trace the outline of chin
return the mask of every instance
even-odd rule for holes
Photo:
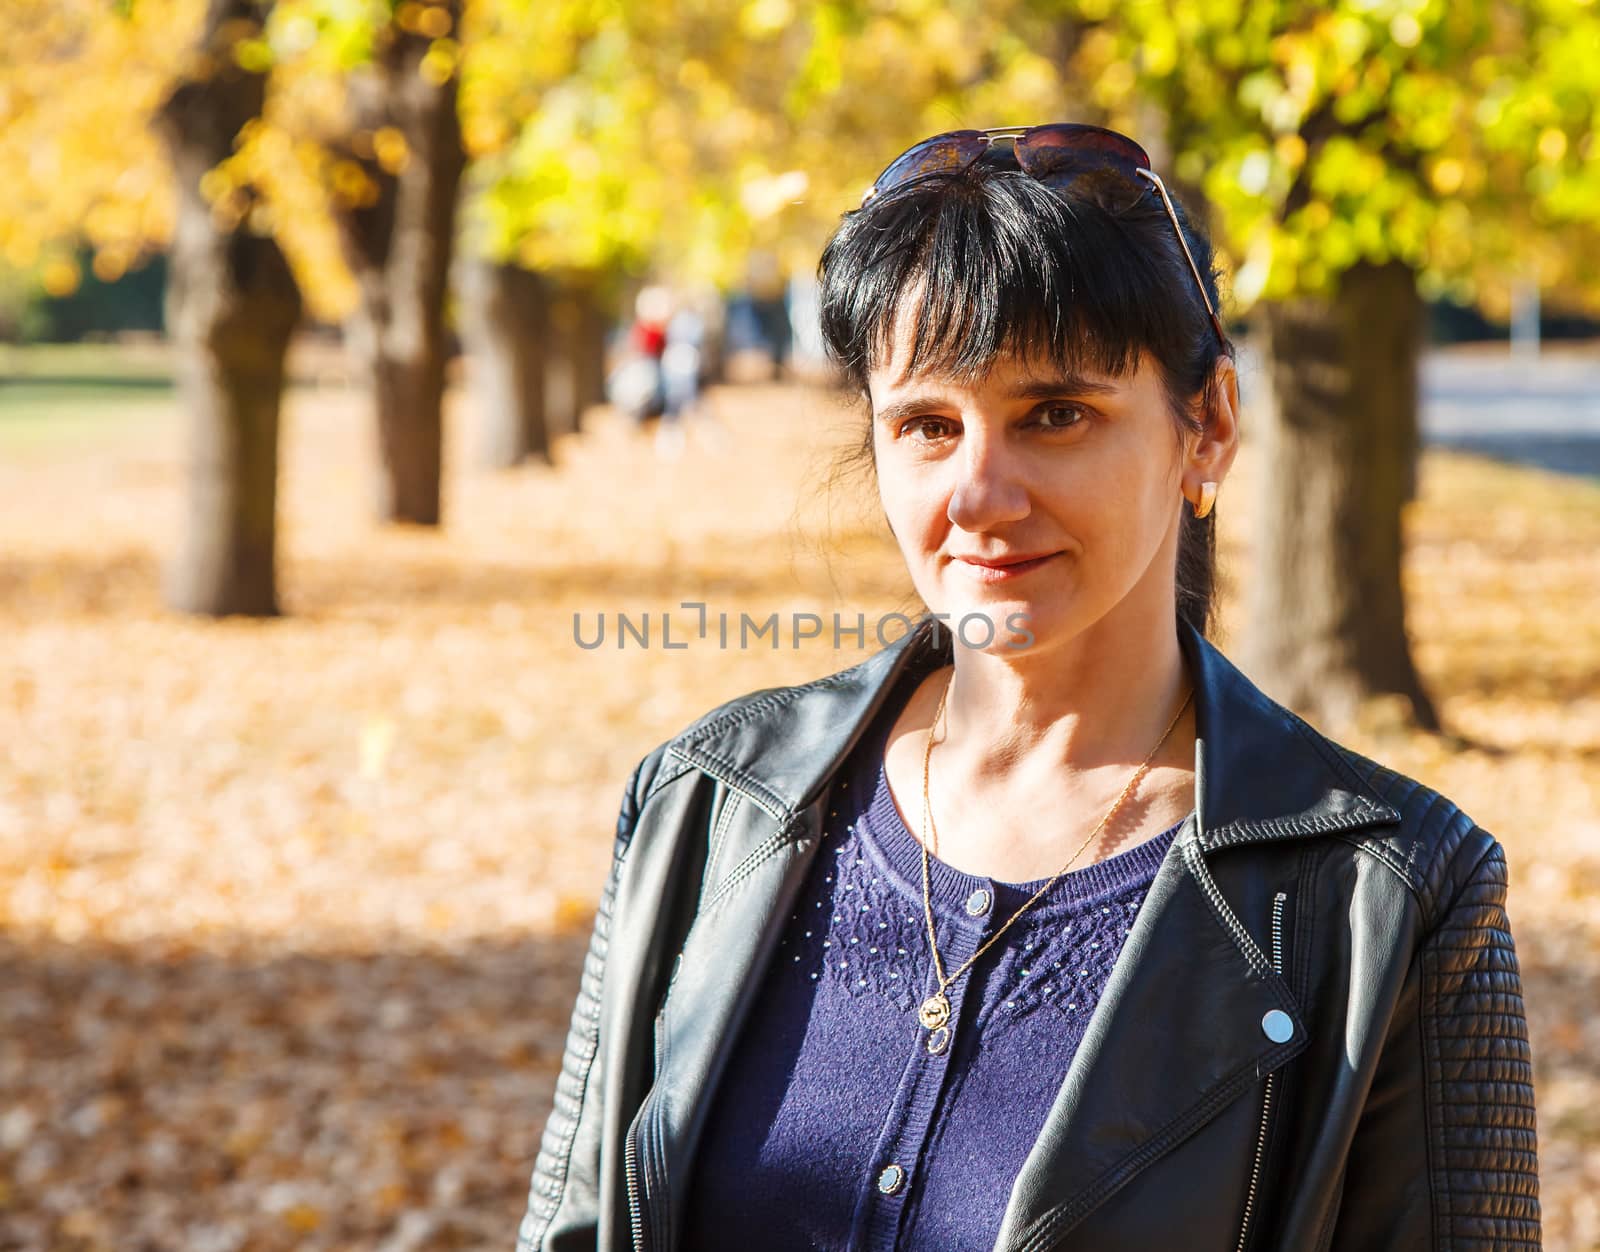
[[[945,614],[943,625],[956,636],[956,646],[999,656],[1014,656],[1038,646],[1048,634],[1052,635],[1059,629],[1063,616],[1063,608],[1024,599],[998,599],[945,604],[938,610]]]

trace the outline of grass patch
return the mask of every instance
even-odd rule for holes
[[[0,452],[11,454],[83,443],[172,412],[174,388],[166,351],[158,346],[137,349],[111,344],[71,344],[0,348]]]

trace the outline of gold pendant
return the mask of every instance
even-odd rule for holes
[[[918,1010],[919,1021],[925,1029],[934,1030],[946,1025],[950,1017],[950,1004],[943,992],[936,992],[923,1001]]]

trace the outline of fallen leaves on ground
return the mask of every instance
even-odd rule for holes
[[[184,446],[177,414],[147,411],[88,446],[55,440],[28,446],[0,467],[0,981],[0,1250],[181,1249],[185,1252],[508,1247],[519,1219],[622,786],[643,753],[724,698],[844,668],[876,647],[716,648],[716,615],[915,611],[910,587],[865,479],[827,485],[831,453],[851,437],[853,417],[818,390],[746,385],[713,395],[721,426],[700,428],[676,460],[605,412],[557,447],[558,465],[490,474],[473,469],[474,435],[464,397],[453,397],[445,528],[377,530],[368,514],[374,455],[362,404],[339,386],[297,389],[286,412],[280,566],[284,619],[185,620],[162,609],[161,575],[184,518]],[[1445,792],[1503,840],[1512,862],[1511,913],[1523,965],[1538,1076],[1546,1247],[1563,1252],[1600,1246],[1600,914],[1600,614],[1600,487],[1432,451],[1411,516],[1411,630],[1453,739],[1411,734],[1378,717],[1338,737]],[[1219,512],[1233,588],[1247,577],[1253,453],[1248,441]],[[652,648],[578,648],[572,621],[651,614]],[[704,603],[712,634],[679,650],[659,647],[663,612],[677,635],[695,619]]]

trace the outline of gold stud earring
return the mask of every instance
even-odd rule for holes
[[[1201,484],[1199,500],[1193,506],[1194,515],[1197,519],[1204,518],[1211,512],[1217,493],[1218,483],[1213,481],[1206,481]]]

